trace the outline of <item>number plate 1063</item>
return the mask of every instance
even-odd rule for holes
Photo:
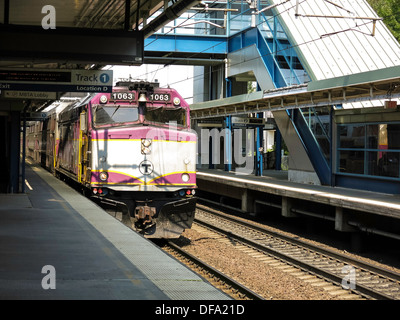
[[[170,94],[158,93],[153,93],[149,95],[149,100],[152,101],[170,101]]]
[[[113,92],[112,94],[111,92],[110,100],[135,100],[135,95],[134,93],[126,92]]]
[[[131,100],[129,101],[135,100],[135,95],[134,93],[126,92],[113,92],[112,94],[111,92],[110,100]],[[170,101],[170,94],[157,93],[153,93],[149,95],[148,96],[148,100],[151,101]]]

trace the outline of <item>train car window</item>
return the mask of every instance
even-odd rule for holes
[[[130,106],[128,107],[118,105],[114,106],[107,106],[95,105],[94,108],[94,125],[97,126],[102,125],[123,123],[130,122],[134,122],[139,119],[138,114],[138,108]]]
[[[145,117],[146,121],[151,122],[155,122],[165,124],[167,124],[171,122],[175,123],[180,126],[185,126],[186,124],[186,112],[184,109],[180,108],[165,108],[161,107],[155,108],[149,108],[148,106],[147,111]]]

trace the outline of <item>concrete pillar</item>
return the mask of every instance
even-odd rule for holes
[[[248,189],[245,189],[242,194],[242,198],[241,209],[244,211],[249,213],[254,211],[254,198],[251,194]]]
[[[10,130],[9,151],[9,170],[10,174],[9,179],[9,188],[8,193],[18,193],[20,190],[19,180],[20,164],[20,112],[14,111],[11,114]],[[0,151],[4,153],[4,150]]]
[[[285,196],[282,196],[282,216],[287,217],[295,217],[297,216],[295,213],[291,212],[292,204],[292,199]]]
[[[344,212],[342,207],[336,207],[335,210],[335,230],[345,232],[352,232],[356,230],[355,228],[347,224],[348,220],[348,214],[347,214]]]

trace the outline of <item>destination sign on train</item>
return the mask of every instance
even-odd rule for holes
[[[112,92],[113,74],[113,70],[63,70],[57,69],[53,70],[47,69],[38,70],[34,69],[8,69],[2,68],[0,71],[0,90],[19,91],[31,91],[54,92],[101,92],[103,93]]]

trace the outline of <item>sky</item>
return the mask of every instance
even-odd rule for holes
[[[110,68],[113,72],[114,84],[123,78],[127,79],[131,77],[134,80],[143,80],[153,82],[157,80],[160,84],[160,87],[171,87],[178,91],[181,95],[189,104],[193,103],[193,66],[182,66],[176,65],[163,67],[163,65],[143,65],[139,66],[110,66]]]

